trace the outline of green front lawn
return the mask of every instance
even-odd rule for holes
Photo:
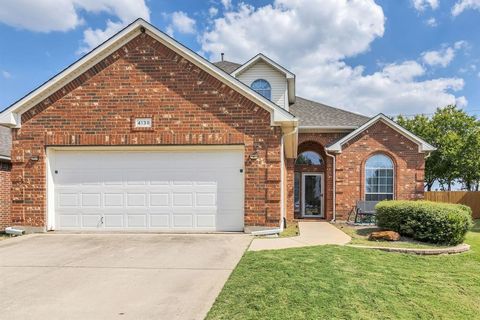
[[[275,251],[247,252],[231,276],[206,319],[478,319],[480,315],[480,221],[476,221],[476,228],[468,234],[466,242],[472,246],[472,251],[463,254],[447,256],[421,256],[383,252],[374,250],[335,246],[323,246]]]

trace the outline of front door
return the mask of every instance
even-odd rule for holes
[[[302,173],[302,217],[315,217],[324,218],[324,205],[323,196],[324,190],[323,173]]]

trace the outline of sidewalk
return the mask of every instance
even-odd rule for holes
[[[338,245],[344,245],[350,242],[351,238],[346,234],[329,223],[327,222],[299,222],[300,235],[295,237],[283,238],[255,238],[252,242],[248,250],[253,251],[270,250],[311,246],[331,244]]]

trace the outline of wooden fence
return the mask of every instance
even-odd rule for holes
[[[480,191],[432,191],[430,192],[425,192],[425,200],[437,202],[445,202],[450,203],[463,204],[471,207],[472,211],[473,218],[477,219],[480,218]]]

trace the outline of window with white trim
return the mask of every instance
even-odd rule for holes
[[[255,80],[251,85],[251,88],[258,93],[268,99],[271,100],[271,86],[269,82],[263,79],[257,79],[259,80]]]
[[[377,154],[372,156],[366,161],[365,170],[365,200],[369,201],[394,200],[394,165],[392,160],[387,156],[383,154]]]

